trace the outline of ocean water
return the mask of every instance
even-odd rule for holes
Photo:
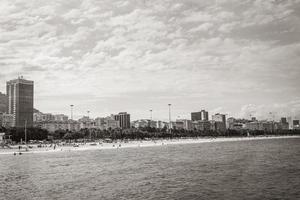
[[[102,150],[32,154],[18,156],[8,155],[0,155],[0,199],[93,199],[300,199],[300,138],[295,138],[245,141],[174,145],[155,147]]]

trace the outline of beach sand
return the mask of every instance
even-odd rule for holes
[[[27,148],[27,152],[25,148],[23,148],[19,151],[18,145],[12,146],[12,149],[2,148],[0,150],[0,155],[10,155],[8,154],[14,155],[15,152],[18,156],[20,151],[22,154],[41,153],[69,152],[74,151],[98,150],[113,149],[133,148],[150,147],[160,146],[167,145],[190,144],[200,143],[221,142],[237,141],[260,140],[271,139],[294,138],[300,138],[300,136],[262,136],[258,137],[220,137],[214,138],[210,137],[198,138],[180,138],[172,139],[150,140],[130,140],[127,142],[122,141],[118,141],[111,143],[101,143],[97,142],[81,144],[82,143],[75,143],[79,146],[75,147],[72,145],[58,145],[54,150],[54,145],[50,146],[49,144],[45,147],[38,148],[37,145],[29,145],[33,148]]]

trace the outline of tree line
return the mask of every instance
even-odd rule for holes
[[[78,131],[58,130],[53,133],[51,133],[44,129],[33,127],[31,128],[27,128],[27,141],[32,140],[66,140],[89,139],[94,140],[99,139],[103,139],[108,138],[113,140],[120,139],[147,139],[145,138],[154,139],[172,138],[193,137],[241,137],[250,136],[273,135],[300,135],[300,130],[277,130],[272,132],[268,131],[254,130],[255,131],[245,130],[233,130],[227,129],[225,132],[208,130],[207,131],[195,130],[181,130],[175,129],[169,130],[166,128],[161,129],[150,127],[139,128],[121,129],[109,129],[105,130],[95,129],[82,129]],[[24,129],[16,128],[8,128],[0,127],[0,132],[5,132],[6,138],[9,138],[13,141],[18,142],[25,140],[25,134]]]

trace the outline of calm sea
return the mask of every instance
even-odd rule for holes
[[[175,145],[156,147],[120,149],[109,150],[49,153],[45,154],[30,154],[18,156],[8,155],[0,155],[0,199],[93,199],[300,199],[300,139],[294,138],[278,139],[247,141]]]

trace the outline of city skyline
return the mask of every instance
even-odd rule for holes
[[[33,122],[37,122],[40,120],[33,120],[32,117],[35,118],[34,114],[42,115],[48,119],[42,119],[42,121],[67,121],[68,119],[73,121],[90,119],[94,120],[102,118],[112,117],[116,119],[114,120],[120,121],[120,126],[128,128],[131,121],[130,118],[130,114],[126,112],[120,112],[117,114],[110,114],[110,116],[102,116],[98,115],[94,117],[90,117],[90,111],[88,110],[86,115],[77,115],[77,118],[73,118],[74,106],[72,103],[70,106],[70,111],[69,115],[65,113],[46,113],[42,111],[38,110],[34,111],[33,102],[34,95],[33,88],[28,87],[25,85],[33,86],[34,81],[24,79],[22,75],[16,79],[11,80],[7,81],[7,92],[6,97],[8,102],[7,107],[7,111],[3,112],[9,115],[14,115],[14,120],[13,124],[16,124],[16,122],[21,120],[16,120],[19,112],[18,102],[23,102],[24,106],[26,103],[26,109],[22,108],[24,113],[25,109],[27,114],[29,114],[29,119],[24,119],[20,121],[27,123],[27,120],[30,127]],[[169,122],[182,121],[180,120],[201,121],[221,121],[225,124],[227,114],[217,113],[212,113],[210,119],[208,111],[203,110],[190,113],[190,119],[186,118],[182,118],[179,116],[173,118],[171,112],[171,108],[172,104],[168,104]],[[265,121],[278,121],[283,119],[290,118],[290,120],[297,119],[297,117],[287,116],[282,116],[278,119],[276,119],[274,114],[271,111],[268,119],[259,119]],[[160,121],[160,119],[153,119],[153,110],[151,109],[148,111],[151,113],[149,117],[135,119],[132,121],[139,120]],[[255,121],[257,120],[256,116],[251,114],[246,118],[240,118],[240,120],[244,120]],[[22,91],[18,89],[20,84],[23,84]],[[229,118],[236,119],[236,116],[229,116]],[[15,95],[18,96],[20,92],[21,96],[16,98]],[[121,116],[122,120],[116,120]],[[14,92],[14,88],[16,88],[17,92]],[[19,125],[12,125],[17,127],[21,125]],[[63,117],[66,117],[66,119],[62,120]],[[24,123],[23,124],[20,126],[24,126]],[[15,108],[17,111],[16,113]]]
[[[133,120],[138,119],[149,118],[152,109],[153,118],[168,121],[168,103],[172,104],[172,118],[190,118],[190,113],[204,109],[209,111],[209,117],[215,113],[223,113],[233,117],[249,118],[254,115],[259,119],[270,119],[270,112],[278,119],[283,116],[300,116],[299,69],[300,31],[300,1],[228,1],[200,2],[191,0],[185,1],[106,1],[72,1],[67,4],[53,1],[41,4],[34,1],[18,2],[2,0],[0,8],[0,53],[0,91],[5,93],[6,81],[14,79],[20,75],[35,82],[34,107],[45,113],[62,113],[70,115],[70,105],[74,104],[74,118],[84,115],[90,110],[90,117],[105,116],[123,111],[130,113]]]

